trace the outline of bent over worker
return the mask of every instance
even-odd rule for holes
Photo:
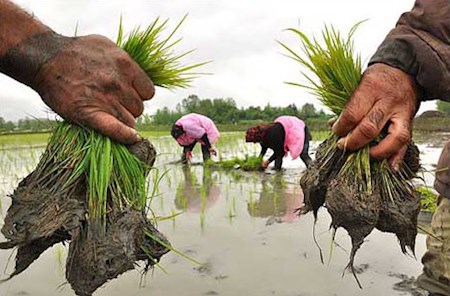
[[[171,134],[173,138],[177,141],[179,145],[183,147],[183,152],[181,162],[186,163],[192,158],[192,151],[198,141],[201,145],[204,162],[205,161],[211,158],[211,154],[215,156],[216,152],[212,146],[219,138],[220,134],[213,121],[209,118],[203,115],[194,113],[191,113],[180,117],[172,127]]]
[[[304,122],[295,116],[280,116],[273,121],[275,122],[268,124],[261,124],[247,129],[246,134],[246,142],[260,143],[261,147],[260,157],[264,157],[269,147],[274,152],[269,159],[262,162],[261,167],[262,169],[266,169],[271,162],[275,161],[275,170],[281,170],[283,161],[283,157],[289,153],[293,159],[300,157],[308,168],[312,161],[309,155],[309,143],[312,138],[308,129]]]

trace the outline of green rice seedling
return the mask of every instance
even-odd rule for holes
[[[385,232],[394,232],[397,236],[404,254],[407,246],[414,253],[415,237],[417,233],[417,219],[419,199],[410,181],[418,170],[418,151],[416,146],[410,141],[405,159],[398,172],[392,169],[387,160],[379,161],[370,158],[370,147],[378,142],[386,135],[384,131],[375,141],[354,152],[342,151],[337,148],[338,136],[332,134],[320,145],[316,153],[316,159],[312,165],[303,175],[300,182],[304,192],[306,205],[302,212],[313,211],[317,219],[317,211],[325,202],[332,219],[332,225],[335,229],[339,227],[345,228],[352,239],[352,249],[348,266],[361,287],[353,268],[354,256],[368,234],[375,228]],[[362,78],[361,57],[354,52],[353,35],[360,23],[357,23],[350,31],[346,38],[331,26],[323,29],[321,39],[311,38],[299,30],[291,28],[287,30],[300,38],[301,51],[299,52],[280,42],[281,46],[286,50],[287,56],[297,62],[304,68],[303,77],[307,83],[288,82],[288,84],[308,89],[314,95],[337,116],[341,113]],[[398,211],[402,215],[395,215]]]
[[[58,266],[58,270],[61,275],[64,273],[64,265],[65,249],[60,245],[56,245],[54,248],[56,259]]]
[[[234,216],[235,218],[235,213],[232,206],[231,208],[230,206],[228,216],[229,217],[230,225],[232,224],[233,220]]]
[[[204,183],[202,183],[202,185],[200,193],[201,198],[200,213],[200,223],[202,231],[204,230],[205,223],[206,217],[206,208],[208,196],[208,188],[206,184]]]
[[[421,210],[425,211],[434,212],[436,211],[437,205],[438,194],[434,191],[434,189],[429,187],[423,186],[419,186],[415,189],[420,193],[421,199]]]
[[[129,54],[152,80],[155,85],[162,87],[171,89],[176,88],[185,88],[189,87],[193,80],[200,75],[206,74],[191,71],[208,63],[210,61],[189,65],[182,65],[180,60],[194,51],[192,50],[179,54],[175,54],[173,49],[182,39],[172,40],[175,34],[181,26],[187,17],[187,14],[166,37],[162,37],[163,32],[167,29],[168,19],[161,21],[159,17],[154,20],[147,29],[142,30],[138,27],[131,31],[126,39],[123,34],[122,19],[120,23],[118,35],[116,43]]]
[[[249,194],[248,207],[249,213],[251,217],[254,217],[255,210],[256,204],[256,202],[253,196],[253,191],[251,190],[249,190]]]
[[[197,265],[202,266],[205,264],[188,255],[187,254],[180,251],[167,244],[167,243],[163,241],[158,237],[154,236],[154,234],[150,232],[145,233],[155,241],[164,246],[167,248],[170,248],[172,251],[188,260]]]

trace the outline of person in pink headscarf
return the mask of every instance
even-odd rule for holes
[[[271,162],[275,160],[275,170],[281,170],[284,155],[285,157],[289,153],[293,159],[300,157],[308,168],[312,161],[309,155],[309,143],[312,138],[308,129],[304,122],[295,116],[280,116],[273,121],[275,122],[268,124],[261,124],[247,129],[246,134],[246,142],[261,143],[261,151],[260,156],[263,157],[266,153],[268,148],[271,148],[274,152],[272,156],[261,164],[261,169],[266,169]]]
[[[194,113],[190,113],[179,118],[172,127],[171,134],[178,144],[183,147],[183,152],[181,162],[186,164],[192,156],[192,151],[197,142],[201,143],[202,152],[204,161],[211,158],[211,154],[216,156],[216,152],[212,146],[219,138],[220,134],[213,121],[209,118],[203,115]]]

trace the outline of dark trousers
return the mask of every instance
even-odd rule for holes
[[[300,155],[300,157],[305,164],[308,169],[309,167],[312,162],[312,160],[309,155],[309,139],[306,139],[305,137],[305,142],[302,151]]]
[[[300,155],[300,157],[305,164],[307,168],[309,167],[312,162],[312,160],[309,155],[309,138],[305,136],[305,140],[302,151]],[[283,160],[284,155],[283,155],[276,158],[274,166],[275,170],[281,170],[282,166]]]
[[[181,160],[182,163],[187,163],[186,154],[186,152],[191,151],[193,150],[197,142],[198,141],[196,141],[191,144],[187,146],[183,146],[183,152]],[[211,158],[211,156],[208,147],[205,146],[207,145],[201,145],[201,148],[203,157],[203,161],[205,161]]]

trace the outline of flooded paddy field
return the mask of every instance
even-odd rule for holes
[[[169,296],[188,295],[331,296],[427,295],[414,286],[414,280],[421,272],[420,258],[425,251],[425,234],[418,234],[416,242],[416,258],[403,255],[394,235],[373,231],[356,256],[355,263],[363,287],[361,291],[350,272],[343,275],[351,247],[350,239],[343,229],[338,230],[334,245],[329,225],[331,220],[326,210],[321,210],[313,233],[314,220],[312,214],[299,217],[293,212],[302,205],[303,197],[299,183],[299,179],[305,167],[301,160],[285,159],[283,172],[275,172],[269,168],[266,172],[246,172],[239,170],[221,170],[202,166],[200,146],[194,149],[193,165],[185,166],[174,163],[180,158],[182,149],[169,137],[150,137],[159,154],[155,166],[149,177],[150,185],[159,180],[157,188],[149,187],[153,196],[150,206],[158,220],[158,229],[167,236],[174,248],[202,263],[198,265],[173,252],[163,256],[159,266],[144,276],[140,273],[141,268],[123,275],[100,288],[94,295],[116,296],[123,295],[160,295]],[[35,296],[76,295],[65,281],[64,268],[67,251],[66,246],[58,245],[47,251],[24,272],[11,280],[0,285],[0,296],[30,295]],[[32,143],[17,142],[0,144],[0,225],[10,204],[8,194],[12,192],[20,180],[34,169],[45,146],[45,137],[40,144],[35,138]],[[222,159],[259,153],[259,145],[244,143],[243,133],[225,133],[216,147]],[[430,136],[416,135],[421,153],[421,163],[426,171],[432,171],[445,141],[430,141]],[[0,279],[5,278],[13,269],[12,251],[0,251]],[[424,172],[420,184],[432,185],[434,178],[432,173]],[[313,142],[311,154],[320,142]],[[320,261],[320,249],[323,253],[324,263]],[[447,139],[445,134],[435,139]],[[0,242],[5,239],[0,234]]]

